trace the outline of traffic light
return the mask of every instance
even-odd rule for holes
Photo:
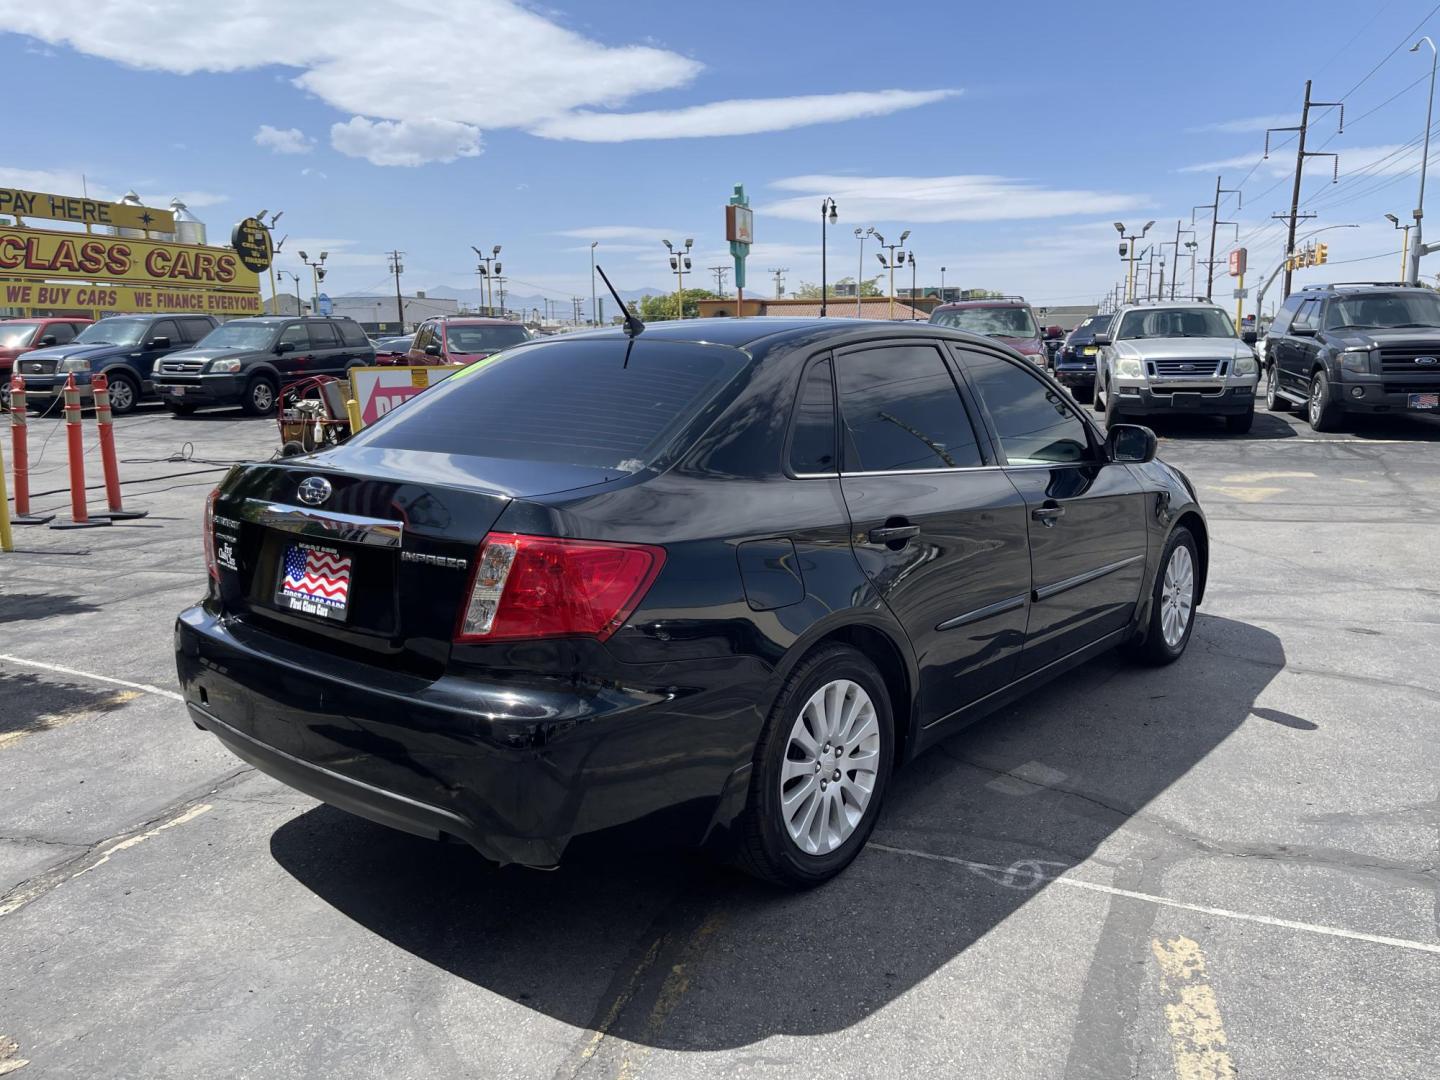
[[[1328,245],[1322,241],[1316,246],[1315,255],[1315,259],[1316,265],[1325,264],[1328,260]]]

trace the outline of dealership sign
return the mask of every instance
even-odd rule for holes
[[[18,218],[35,217],[93,226],[107,226],[170,233],[175,229],[174,212],[134,205],[0,187],[0,214],[14,215]]]
[[[79,285],[50,283],[20,283],[0,281],[0,307],[47,311],[84,309],[111,312],[191,312],[230,316],[264,314],[259,292],[242,293],[184,288]]]
[[[359,406],[362,422],[367,426],[432,385],[460,370],[461,365],[436,365],[432,366],[391,366],[353,369],[350,373],[351,391]]]
[[[154,286],[177,286],[240,292],[259,292],[256,273],[243,266],[234,251],[222,248],[66,232],[0,227],[0,279],[37,281],[68,280]]]

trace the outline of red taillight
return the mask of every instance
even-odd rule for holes
[[[219,581],[219,569],[215,555],[214,532],[214,506],[220,490],[218,487],[209,492],[206,502],[203,523],[203,531],[205,562],[209,576],[214,580]]]
[[[492,532],[481,546],[466,606],[462,612],[455,638],[457,642],[480,642],[580,635],[606,640],[630,616],[664,564],[664,548],[645,545],[577,540]]]

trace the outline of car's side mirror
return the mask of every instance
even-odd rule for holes
[[[1111,345],[1113,340],[1111,335],[1107,333],[1096,333],[1092,339],[1092,344],[1098,347],[1102,347]]]
[[[431,356],[441,356],[441,349],[439,345],[433,343],[425,346],[424,351],[425,354]]]
[[[1314,337],[1317,333],[1317,328],[1306,326],[1293,326],[1290,331],[1293,336],[1302,337]]]
[[[154,337],[147,343],[147,347],[154,349],[167,349],[171,346],[170,337],[161,335]]]
[[[1254,330],[1244,330],[1241,335],[1242,342],[1246,344],[1253,345],[1257,343],[1258,339],[1258,333]]]
[[[1106,442],[1108,456],[1113,462],[1142,464],[1153,460],[1157,456],[1158,442],[1156,435],[1150,428],[1141,425],[1117,424],[1109,429]]]
[[[52,334],[41,337],[39,344],[42,347],[47,347],[57,345],[57,338]]]
[[[291,342],[278,342],[274,348],[274,352],[278,355],[283,355],[295,351],[295,345]]]

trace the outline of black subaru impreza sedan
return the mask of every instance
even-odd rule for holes
[[[465,841],[495,862],[554,866],[575,838],[626,825],[716,847],[759,876],[796,887],[838,874],[868,839],[895,768],[960,727],[1116,645],[1148,663],[1169,663],[1184,652],[1206,581],[1208,528],[1185,476],[1155,458],[1155,435],[1132,425],[1101,432],[1045,373],[996,341],[929,324],[752,318],[655,323],[633,340],[617,329],[526,343],[462,370],[334,449],[307,457],[235,467],[211,496],[206,524],[209,593],[177,618],[177,669],[191,718],[260,770],[335,806],[410,832]]]

